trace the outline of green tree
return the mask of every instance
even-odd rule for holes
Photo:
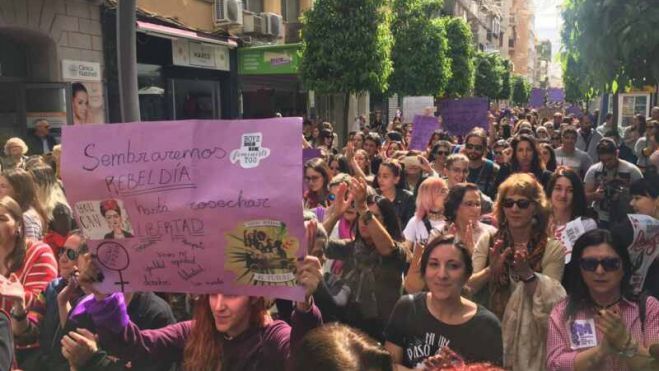
[[[511,82],[512,70],[512,65],[509,60],[500,58],[499,63],[501,64],[502,72],[502,85],[499,93],[496,98],[498,99],[507,100],[511,98],[512,80]]]
[[[446,94],[451,97],[461,97],[469,94],[473,88],[474,82],[474,50],[472,38],[473,37],[471,29],[467,22],[463,18],[455,17],[446,19],[446,27],[452,76],[448,83],[446,90]]]
[[[524,77],[520,76],[514,76],[512,80],[512,101],[514,105],[519,106],[524,106],[528,104],[531,88],[531,84]]]
[[[475,71],[474,93],[476,96],[487,97],[491,99],[497,99],[501,92],[504,69],[498,54],[490,53],[478,52],[475,57],[476,73]]]
[[[393,71],[390,77],[390,92],[399,94],[400,96],[439,95],[443,93],[450,75],[450,65],[447,55],[447,40],[445,27],[443,21],[433,16],[440,13],[443,4],[443,0],[393,0],[393,9],[392,34],[394,40],[391,55],[393,66]]]
[[[305,13],[302,18],[302,37],[301,58],[299,71],[306,88],[322,93],[345,93],[345,125],[348,121],[349,94],[367,91],[381,92],[386,90],[389,76],[392,70],[390,55],[393,40],[390,31],[390,12],[386,6],[386,0],[316,0],[313,8]]]
[[[563,47],[562,60],[564,83],[565,87],[572,86],[571,98],[579,97],[583,99],[597,90],[616,93],[618,89],[659,83],[659,30],[659,7],[656,0],[628,0],[624,1],[604,0],[564,0],[562,15],[564,26],[561,33]],[[580,85],[577,90],[575,84]]]

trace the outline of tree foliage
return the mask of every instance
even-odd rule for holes
[[[496,98],[499,99],[506,100],[510,99],[511,95],[512,83],[511,79],[512,75],[512,65],[510,61],[506,59],[500,59],[501,66],[502,70],[502,85],[499,93]]]
[[[448,45],[444,23],[434,16],[440,13],[444,0],[393,0],[392,35],[394,39],[391,55],[393,66],[393,71],[390,77],[390,92],[398,94],[402,96],[439,95],[445,90],[447,82],[450,77],[450,65],[447,56]]]
[[[598,90],[615,93],[620,88],[658,83],[659,79],[659,21],[659,7],[656,0],[565,0],[562,14],[564,26],[561,34],[563,47],[561,56],[566,97],[572,101],[584,99]]]
[[[490,53],[478,52],[475,57],[475,62],[476,68],[474,86],[474,93],[476,96],[487,97],[491,99],[496,99],[500,96],[503,82],[504,67],[502,58],[497,53]]]
[[[474,82],[474,48],[472,39],[473,37],[471,29],[469,25],[463,18],[457,17],[446,18],[446,27],[452,76],[448,83],[446,90],[446,94],[451,97],[460,97],[468,95],[473,88]]]
[[[512,80],[512,100],[513,104],[519,106],[523,106],[527,105],[529,100],[531,88],[531,84],[522,76],[514,76]]]
[[[390,12],[386,6],[385,0],[315,0],[313,8],[303,15],[302,42],[300,68],[300,73],[306,88],[324,93],[354,93],[367,91],[378,92],[386,90],[389,76],[392,70],[390,55],[393,41],[390,31]]]

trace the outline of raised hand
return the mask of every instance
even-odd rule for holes
[[[523,249],[518,249],[514,250],[512,267],[514,272],[521,277],[529,277],[533,272],[528,262],[528,252],[525,248]]]
[[[432,173],[433,171],[430,163],[426,157],[421,155],[418,155],[417,157],[419,161],[421,169],[425,172],[428,173]]]
[[[24,308],[25,304],[24,302],[25,294],[24,288],[17,276],[13,272],[8,279],[0,274],[0,296],[5,298],[11,301]]]
[[[355,178],[351,179],[350,191],[357,208],[361,208],[362,206],[366,207],[367,187],[367,183],[365,179]]]
[[[296,273],[298,283],[305,287],[306,306],[304,304],[302,309],[306,310],[310,305],[309,301],[313,294],[315,292],[323,278],[322,269],[319,259],[314,256],[307,255],[303,260],[297,262]]]
[[[497,240],[494,244],[492,248],[490,248],[490,268],[494,276],[498,276],[498,275],[503,269],[506,263],[506,260],[510,257],[513,252],[512,247],[504,247],[504,240]]]

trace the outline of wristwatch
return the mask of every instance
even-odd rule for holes
[[[27,316],[27,311],[18,312],[15,308],[16,307],[12,307],[10,313],[11,317],[17,321],[20,321],[18,322],[25,320]]]

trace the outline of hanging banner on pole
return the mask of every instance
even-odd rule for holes
[[[63,151],[62,173],[68,196],[83,232],[90,238],[89,248],[102,270],[104,278],[98,288],[103,291],[144,291],[236,294],[301,300],[304,296],[303,289],[295,284],[295,261],[305,255],[301,181],[302,155],[289,149],[299,146],[300,118],[276,118],[263,120],[225,121],[185,121],[65,127],[63,131]]]

